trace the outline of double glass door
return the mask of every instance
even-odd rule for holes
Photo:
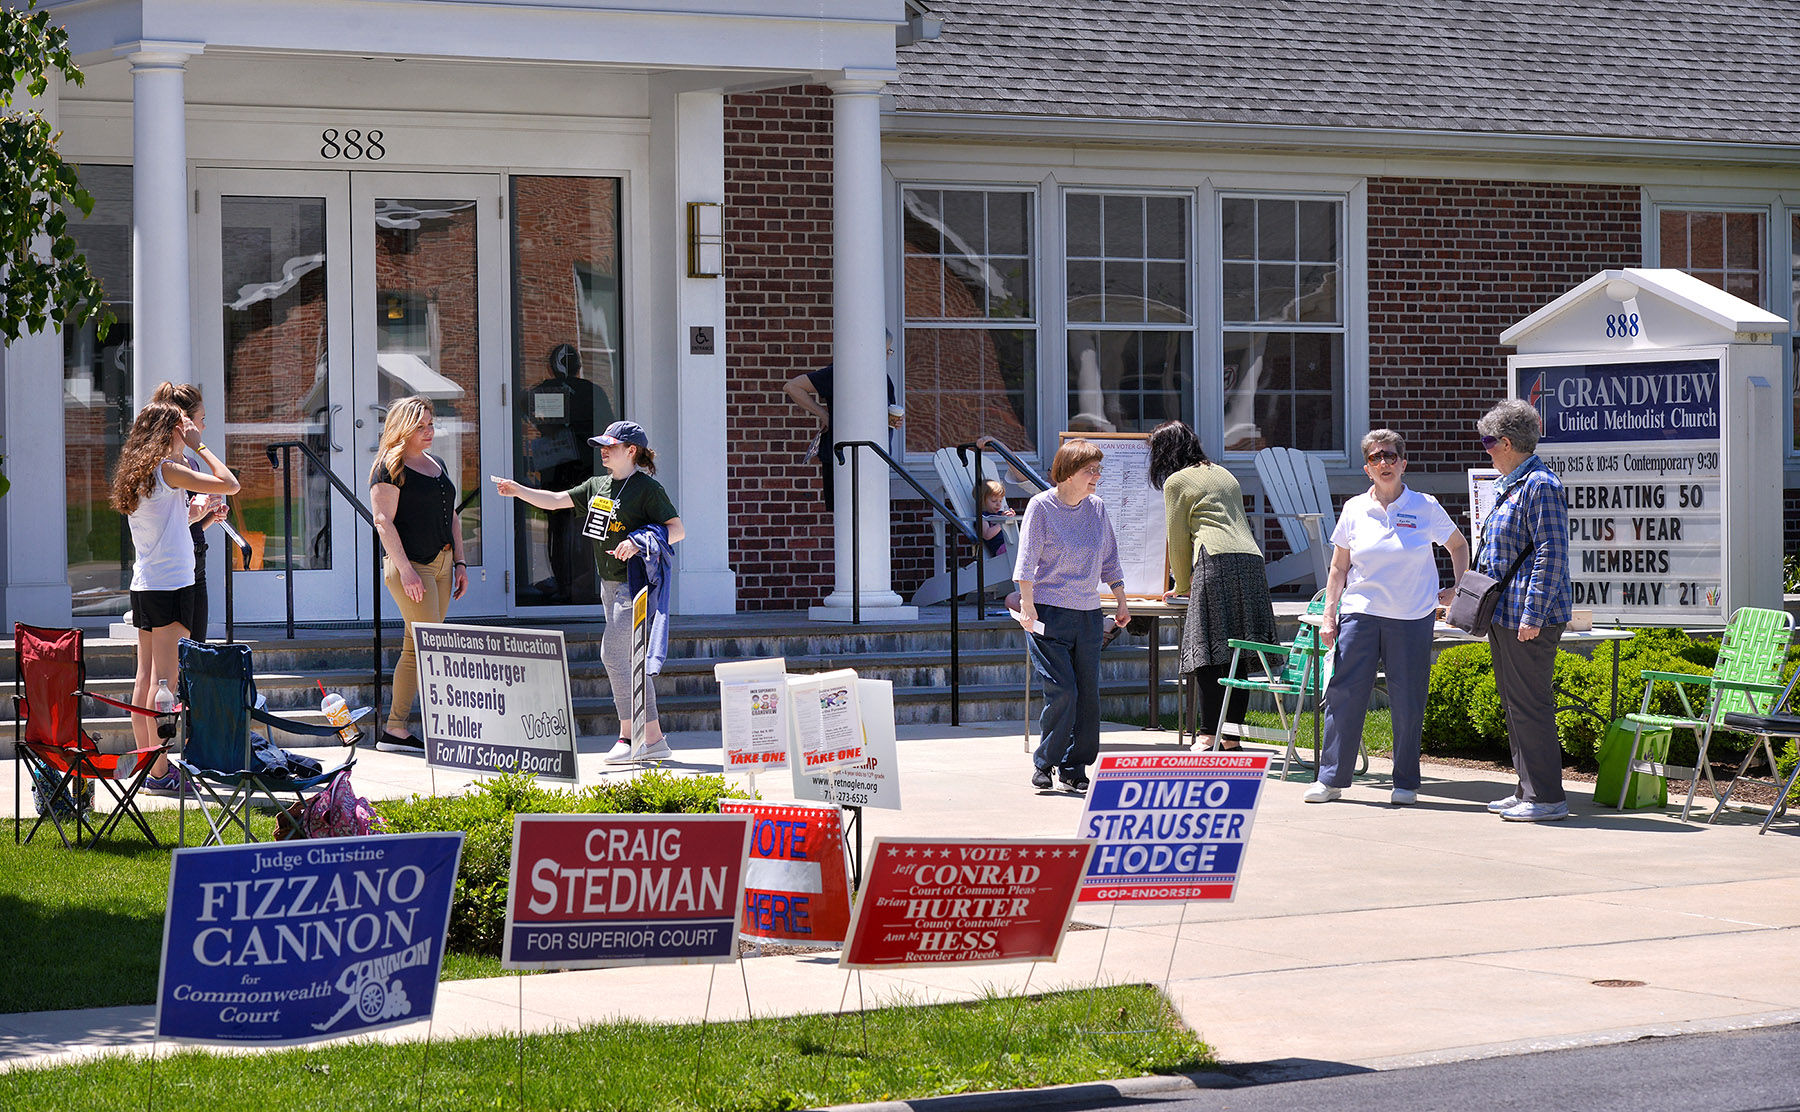
[[[333,485],[333,477],[365,504],[387,407],[400,398],[418,394],[432,401],[437,435],[430,451],[444,461],[457,488],[470,591],[455,607],[462,614],[505,613],[506,528],[484,535],[484,524],[503,521],[488,475],[510,473],[512,455],[504,408],[505,235],[498,175],[206,170],[198,173],[199,230],[197,372],[208,404],[209,436],[222,424],[228,465],[241,477],[228,519],[252,546],[248,566],[230,554],[238,621],[282,621],[291,584],[296,619],[309,622],[368,620],[374,583],[372,531]]]

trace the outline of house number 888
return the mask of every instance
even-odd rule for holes
[[[359,129],[348,129],[341,131],[335,127],[322,130],[320,154],[323,159],[380,160],[387,154],[382,142],[383,132],[378,129],[363,131]]]

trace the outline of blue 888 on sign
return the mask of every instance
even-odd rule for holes
[[[1609,338],[1620,338],[1635,337],[1640,334],[1640,318],[1638,313],[1620,313],[1606,315],[1605,335]]]

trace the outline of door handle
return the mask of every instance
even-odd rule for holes
[[[344,452],[344,447],[336,441],[335,420],[338,414],[344,407],[340,405],[330,405],[327,422],[327,433],[332,452]]]

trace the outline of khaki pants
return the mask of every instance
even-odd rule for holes
[[[415,604],[402,589],[399,571],[391,558],[383,557],[384,581],[405,622],[402,649],[393,674],[391,705],[385,728],[399,734],[410,733],[408,722],[418,691],[418,671],[412,629],[414,622],[433,624],[444,621],[451,598],[453,586],[453,549],[447,546],[428,564],[412,563],[424,587],[423,599]]]

